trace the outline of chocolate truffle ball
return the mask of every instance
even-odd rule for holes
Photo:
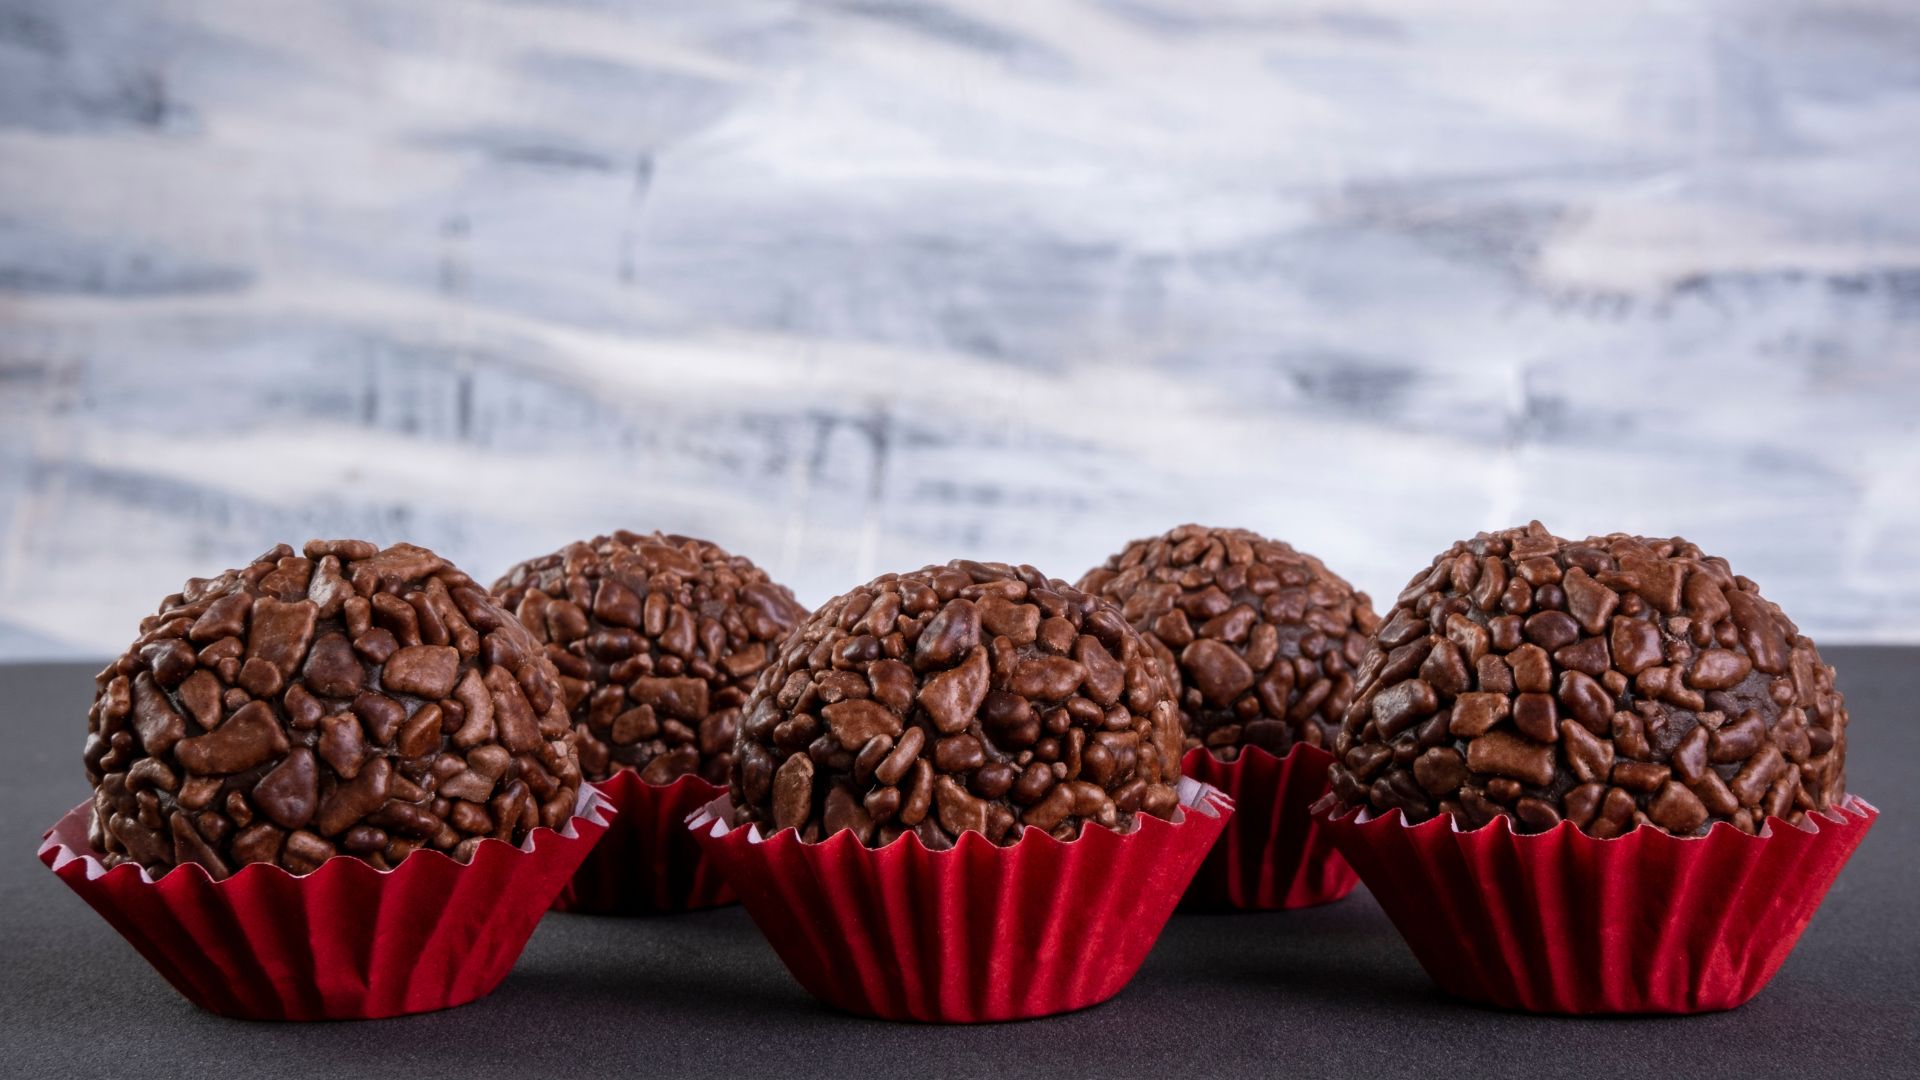
[[[621,531],[519,564],[493,586],[495,595],[535,635],[560,673],[566,704],[573,718],[584,775],[598,781],[628,767],[648,783],[665,784],[695,772],[716,785],[725,785],[742,708],[777,646],[807,613],[786,587],[774,583],[754,563],[703,540],[658,533],[642,535]]]
[[[883,847],[911,830],[932,850],[946,849],[967,830],[1010,846],[1030,827],[1070,840],[1089,822],[1128,832],[1142,813],[1168,819],[1175,811],[1181,742],[1176,707],[1147,646],[1114,606],[1024,566],[957,561],[909,573],[885,575],[827,603],[789,638],[757,686],[739,735],[730,787],[735,806],[767,833],[794,827],[809,842],[849,829],[864,844]]]
[[[483,837],[520,843],[535,826],[557,827],[573,814],[580,775],[555,672],[531,636],[476,583],[431,551],[403,543],[383,550],[365,541],[309,541],[302,556],[282,544],[242,569],[191,581],[142,622],[139,640],[99,675],[83,760],[95,793],[90,838],[106,864],[134,861],[156,875],[191,861],[221,879],[248,863],[274,863],[301,874],[339,853],[385,869],[424,846],[467,860]]]
[[[1843,800],[1846,708],[1814,646],[1750,581],[1688,541],[1613,534],[1572,544],[1533,524],[1456,543],[1413,578],[1377,631],[1358,675],[1358,691],[1338,737],[1330,782],[1340,805],[1403,812],[1412,823],[1447,813],[1466,829],[1505,815],[1520,833],[1542,832],[1565,820],[1601,839],[1647,824],[1676,835],[1699,835],[1721,820],[1753,834],[1769,814],[1800,823],[1807,811],[1831,808]]]
[[[1247,530],[1182,525],[1161,536],[1135,541],[1082,579],[1079,588],[1115,602],[1155,652],[1177,695],[1188,748],[1204,745],[1221,760],[1235,760],[1243,746],[1256,746],[1281,757],[1297,742],[1329,748],[1354,691],[1353,672],[1378,621],[1368,598],[1311,556]]]

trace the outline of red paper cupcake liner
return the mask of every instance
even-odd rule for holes
[[[977,834],[963,834],[950,851],[930,852],[911,834],[882,849],[867,848],[845,832],[815,845],[802,843],[791,829],[763,839],[755,827],[729,828],[730,802],[719,799],[688,821],[693,833],[731,882],[743,904],[802,988],[833,1007],[882,1019],[968,1023],[1022,1019],[1085,1008],[1115,995],[1137,971],[1232,810],[1231,800],[1205,784],[1182,780],[1180,820],[1172,823],[1142,815],[1136,830],[1125,834],[1090,825],[1071,843],[1032,830],[1011,847],[998,847]]]
[[[645,783],[634,770],[624,769],[597,785],[617,812],[609,828],[552,905],[555,911],[615,915],[648,915],[678,913],[735,903],[733,894],[685,826],[689,815],[727,792],[696,775],[685,775],[666,785]]]
[[[1759,992],[1783,962],[1839,872],[1879,814],[1874,807],[1855,797],[1836,813],[1810,814],[1805,829],[1771,817],[1758,837],[1718,823],[1704,837],[1678,838],[1645,826],[1613,839],[1595,839],[1566,822],[1542,834],[1515,835],[1504,816],[1477,830],[1461,831],[1447,815],[1410,827],[1402,815],[1328,817],[1336,842],[1434,981],[1451,995],[1503,1007],[1543,1013],[1700,1013],[1735,1008]]]
[[[1325,825],[1311,810],[1327,789],[1327,773],[1335,758],[1317,747],[1297,742],[1283,758],[1256,747],[1245,748],[1234,762],[1222,762],[1202,747],[1189,751],[1182,762],[1182,774],[1213,786],[1234,799],[1235,812],[1182,899],[1181,910],[1278,910],[1302,908],[1337,901],[1351,892],[1359,879],[1337,851]]]
[[[88,840],[89,802],[78,806],[45,834],[38,857],[113,927],[182,995],[205,1010],[237,1018],[271,1020],[368,1019],[431,1011],[464,1004],[491,992],[512,968],[539,919],[605,828],[611,808],[593,787],[583,785],[575,816],[558,831],[536,828],[520,846],[486,839],[464,865],[433,849],[416,851],[386,872],[351,857],[336,856],[303,876],[269,864],[252,864],[217,882],[198,864],[181,865],[155,879],[136,864],[103,867]]]

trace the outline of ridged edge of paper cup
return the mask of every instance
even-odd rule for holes
[[[664,785],[645,783],[633,769],[623,769],[597,785],[618,812],[606,832],[556,899],[552,910],[573,913],[631,916],[674,914],[736,903],[731,890],[684,825],[688,816],[727,790],[691,773]]]
[[[1181,911],[1288,910],[1321,905],[1342,899],[1354,889],[1359,879],[1338,852],[1324,822],[1311,811],[1327,788],[1327,774],[1335,758],[1320,748],[1298,742],[1279,758],[1260,747],[1244,747],[1233,762],[1222,762],[1204,747],[1190,750],[1182,761],[1182,774],[1212,785],[1235,800],[1234,816],[1198,871],[1182,902]]]

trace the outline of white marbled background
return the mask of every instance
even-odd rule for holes
[[[1587,5],[1396,1],[1325,6],[1171,0],[788,3],[0,0],[0,658],[111,653],[181,580],[317,534],[418,540],[489,579],[513,560],[613,526],[692,531],[755,557],[814,603],[875,572],[961,555],[1029,561],[1071,579],[1127,539],[1189,519],[1248,525],[1315,551],[1379,597],[1457,536],[1538,516],[1559,532],[1681,532],[1720,552],[1825,640],[1920,639],[1920,8],[1909,3],[1707,0]]]

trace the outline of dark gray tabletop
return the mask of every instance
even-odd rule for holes
[[[648,921],[549,915],[512,974],[490,998],[446,1013],[373,1022],[299,1025],[226,1021],[190,1007],[33,856],[42,831],[87,794],[78,758],[92,671],[71,665],[0,665],[7,738],[0,764],[0,1075],[189,1077],[418,1076],[496,1077],[644,1075],[986,1075],[1615,1076],[1619,1077],[1920,1076],[1920,932],[1916,931],[1915,777],[1920,774],[1920,649],[1828,649],[1852,710],[1850,787],[1884,812],[1783,968],[1758,999],[1731,1013],[1688,1018],[1556,1019],[1505,1013],[1454,1002],[1434,990],[1364,889],[1338,904],[1298,913],[1175,917],[1136,980],[1112,1002],[1068,1017],[969,1028],[902,1025],[848,1017],[816,1004],[795,985],[739,909]]]

